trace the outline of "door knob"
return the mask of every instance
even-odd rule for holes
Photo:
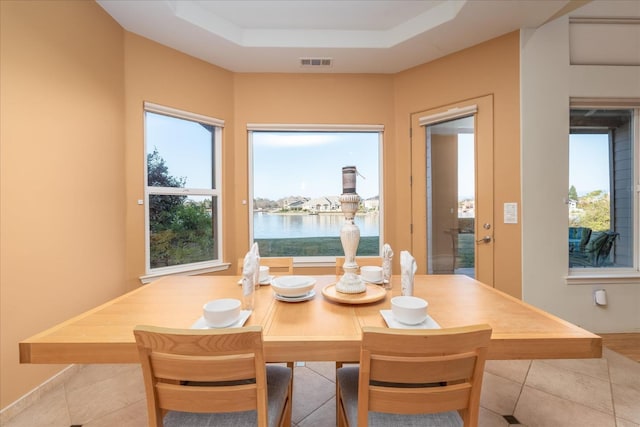
[[[488,235],[487,235],[482,238],[478,240],[476,240],[476,243],[490,243],[492,239],[492,237]]]

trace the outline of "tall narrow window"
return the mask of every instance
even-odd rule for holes
[[[183,271],[221,262],[220,204],[220,174],[219,161],[221,121],[151,104],[145,104],[146,185],[147,243],[147,273],[176,270]]]
[[[634,253],[638,243],[638,215],[637,158],[638,136],[634,134],[634,120],[637,115],[637,109],[590,109],[572,109],[570,116],[570,149],[569,228],[569,267],[575,270],[612,268],[621,269],[637,269],[638,255]]]
[[[426,126],[427,216],[427,243],[428,247],[427,270],[428,274],[462,274],[475,278],[475,208],[476,204],[475,191],[475,124],[474,115],[436,123]]]
[[[261,256],[332,257],[344,255],[340,240],[340,229],[345,220],[341,207],[339,197],[342,191],[342,166],[356,166],[359,174],[356,191],[362,199],[355,220],[361,234],[357,256],[376,256],[380,254],[381,216],[380,156],[382,137],[381,131],[376,129],[368,131],[250,130],[253,211],[251,223],[253,241],[258,242]]]

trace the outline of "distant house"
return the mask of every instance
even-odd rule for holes
[[[378,211],[379,209],[379,196],[374,196],[363,201],[364,208],[368,211]]]
[[[458,202],[458,218],[475,218],[475,201],[468,199]]]
[[[570,210],[576,210],[577,208],[577,200],[573,199],[569,199],[568,204]]]
[[[282,206],[283,210],[287,210],[302,211],[305,205],[308,201],[308,199],[304,197],[290,197],[282,201]]]
[[[309,211],[316,212],[328,212],[339,211],[340,207],[339,196],[325,196],[308,200],[304,205],[304,209]]]

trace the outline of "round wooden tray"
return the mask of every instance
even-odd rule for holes
[[[386,295],[386,291],[383,286],[366,283],[366,288],[365,292],[354,294],[341,293],[336,290],[336,282],[323,288],[322,293],[324,297],[331,301],[348,304],[365,304],[375,302],[384,299]]]

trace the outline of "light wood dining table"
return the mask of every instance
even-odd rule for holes
[[[201,316],[204,302],[223,297],[241,298],[241,288],[238,284],[239,276],[169,276],[143,286],[20,342],[19,347],[21,363],[47,364],[138,363],[138,357],[132,328],[141,324],[178,328],[191,328]],[[473,324],[488,323],[493,329],[488,359],[600,358],[602,353],[602,338],[579,327],[465,276],[453,275],[417,275],[414,284],[414,295],[428,300],[428,313],[442,328]],[[302,302],[283,302],[275,299],[271,286],[261,286],[255,296],[255,308],[244,325],[262,325],[266,360],[272,362],[307,361],[358,361],[362,326],[387,326],[379,311],[391,308],[391,296],[400,295],[400,276],[392,276],[393,289],[387,291],[380,301],[364,304],[346,304],[332,301],[323,295],[322,289],[336,282],[338,276],[316,276],[315,298]]]

